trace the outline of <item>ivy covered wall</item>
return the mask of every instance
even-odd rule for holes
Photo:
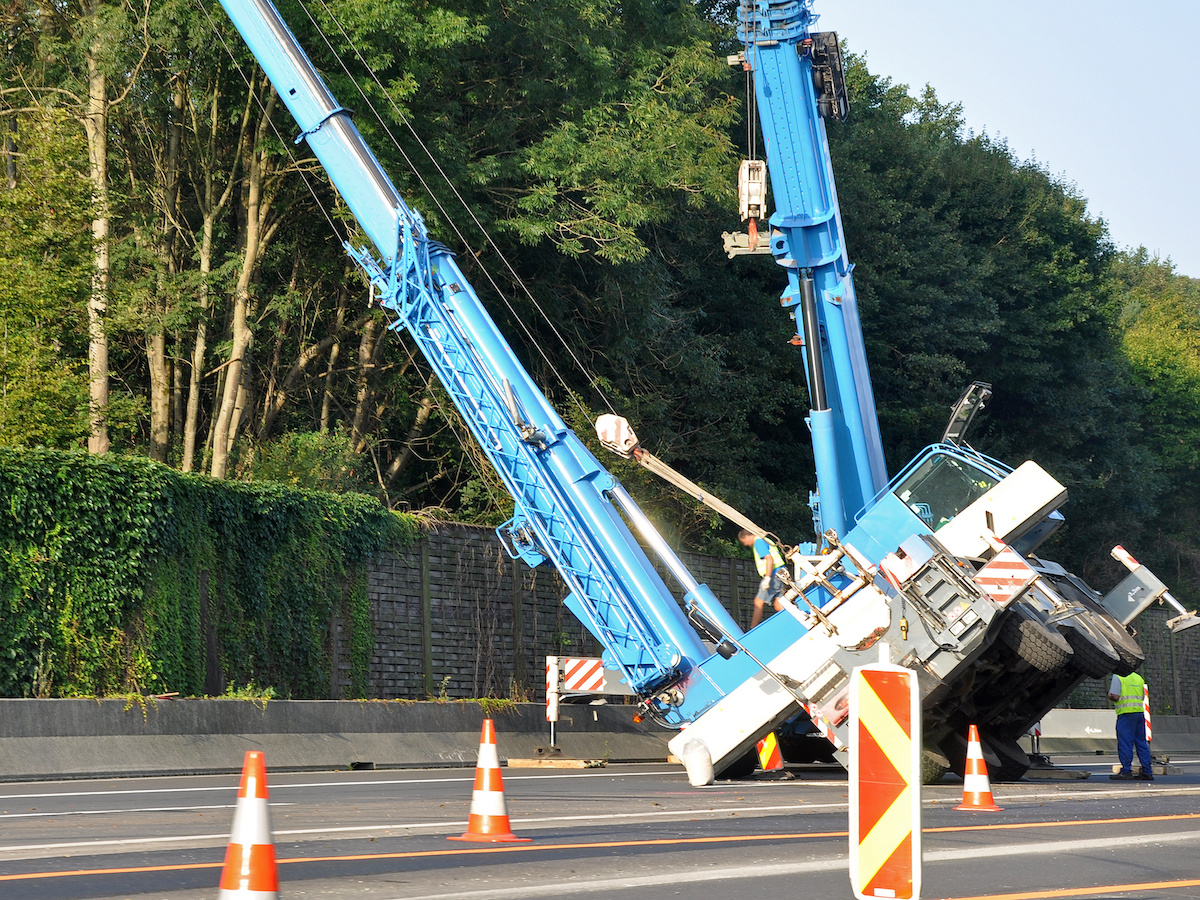
[[[318,698],[329,696],[331,677],[330,621],[335,616],[357,630],[372,628],[365,583],[366,564],[371,553],[408,546],[417,536],[413,519],[386,511],[371,497],[296,490],[268,484],[239,484],[186,475],[143,459],[57,451],[0,449],[0,696],[84,696],[139,692],[220,693],[226,685],[271,685],[279,696]],[[365,689],[374,637],[368,632],[350,635],[352,684]]]

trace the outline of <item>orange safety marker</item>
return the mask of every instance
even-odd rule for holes
[[[976,725],[969,725],[968,748],[964,774],[964,790],[962,804],[954,809],[972,811],[1002,811],[995,803],[991,792],[986,763],[983,757],[979,735]]]
[[[1143,688],[1144,692],[1143,703],[1143,707],[1145,726],[1145,736],[1148,744],[1152,739],[1152,734],[1150,704],[1148,693],[1148,685],[1144,684]]]
[[[483,719],[481,740],[467,831],[460,836],[448,836],[450,840],[489,842],[524,842],[532,839],[518,837],[512,833],[509,818],[507,814],[494,725],[492,719]]]
[[[764,738],[757,742],[757,749],[760,765],[764,772],[784,770],[784,763],[775,733],[771,731]]]
[[[239,900],[251,898],[258,900],[275,900],[278,896],[278,882],[275,853],[269,820],[265,754],[260,751],[248,751],[245,756],[230,840],[225,857],[217,900]]]
[[[921,881],[921,728],[920,693],[915,671],[884,663],[855,668],[849,690],[850,727],[849,838],[851,884],[856,899],[893,898],[897,900],[919,900]]]

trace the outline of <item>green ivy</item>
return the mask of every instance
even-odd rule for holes
[[[329,696],[331,673],[330,622],[335,613],[345,620],[349,636],[352,693],[365,697],[373,639],[365,572],[370,554],[415,541],[416,527],[412,518],[390,513],[369,497],[224,482],[187,475],[142,459],[69,452],[0,449],[0,696],[99,696],[130,693],[203,694],[206,676],[221,683],[271,685],[283,697],[318,698]],[[221,672],[206,672],[210,634],[216,639]]]

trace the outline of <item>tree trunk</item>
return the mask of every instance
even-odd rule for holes
[[[9,190],[14,190],[17,186],[17,168],[16,164],[18,123],[15,113],[8,118],[8,132],[4,140],[4,150],[7,185]]]
[[[381,487],[386,492],[400,475],[416,457],[414,446],[422,438],[435,405],[433,391],[435,377],[432,373],[426,381],[425,395],[419,405],[414,422],[406,436],[402,450],[384,472]]]
[[[184,445],[181,466],[182,472],[192,472],[194,467],[200,403],[200,385],[203,375],[206,353],[207,320],[210,302],[210,290],[209,279],[211,275],[213,236],[215,216],[210,208],[204,215],[198,265],[200,274],[199,301],[201,312],[192,349],[188,396],[183,431]]]
[[[147,339],[147,350],[150,387],[150,427],[149,458],[163,463],[167,462],[170,445],[170,366],[167,360],[165,322],[170,310],[169,289],[165,277],[159,276],[158,293]],[[159,245],[159,252],[165,274],[174,275],[177,270],[174,245],[179,189],[179,157],[185,101],[185,80],[182,74],[176,74],[164,165],[163,217]]]
[[[329,430],[333,397],[333,378],[340,353],[341,342],[339,337],[332,343],[324,377],[324,389],[320,414],[320,432],[325,434]],[[339,287],[334,334],[340,336],[344,321],[352,272],[351,268],[347,267],[342,281]]]
[[[379,320],[373,317],[366,322],[362,332],[358,354],[358,371],[356,379],[356,402],[350,437],[350,443],[355,453],[361,453],[365,449],[367,432],[369,428],[373,393],[370,381],[370,377],[374,364],[375,350],[378,334]]]
[[[250,349],[253,335],[249,322],[250,286],[259,256],[262,221],[263,188],[267,158],[265,148],[261,151],[277,96],[271,92],[257,130],[253,151],[248,154],[247,189],[245,212],[245,232],[243,262],[235,289],[230,357],[224,388],[214,426],[212,462],[210,472],[214,478],[226,478],[229,452],[237,431],[234,416],[242,411],[238,404],[239,391],[243,388],[243,366]]]
[[[209,107],[207,148],[202,157],[203,167],[197,192],[197,201],[202,213],[202,233],[200,242],[198,266],[200,275],[199,294],[200,315],[192,351],[187,406],[184,424],[184,445],[181,468],[186,473],[194,470],[201,398],[200,388],[206,363],[208,318],[211,304],[211,279],[215,223],[231,197],[242,155],[244,136],[249,126],[255,91],[256,78],[252,78],[248,88],[234,158],[229,164],[225,188],[218,197],[214,175],[220,162],[218,156],[218,132],[220,120],[220,83],[213,83]],[[193,115],[193,132],[198,136],[201,132],[199,120]],[[211,426],[206,439],[206,447],[211,444]]]
[[[175,333],[173,339],[172,364],[171,363],[172,381],[171,408],[172,421],[171,436],[173,442],[177,445],[183,434],[184,422],[183,382],[184,378],[183,364],[184,343],[182,335]]]
[[[108,308],[110,267],[110,236],[107,150],[108,112],[107,80],[99,62],[103,50],[98,41],[89,46],[86,56],[88,72],[88,98],[84,121],[89,157],[89,174],[94,205],[92,226],[94,263],[91,291],[88,303],[89,363],[89,453],[100,454],[107,452],[110,446],[107,419],[109,400],[109,354],[106,318]]]
[[[150,429],[148,454],[150,459],[164,464],[167,460],[169,445],[170,405],[170,372],[166,354],[166,335],[160,322],[151,333],[147,335],[147,356],[150,385]]]
[[[336,330],[321,340],[303,349],[284,376],[277,380],[273,378],[268,388],[268,395],[264,400],[264,411],[258,436],[260,440],[269,439],[274,423],[286,404],[289,394],[298,384],[310,365],[329,349],[332,357],[336,359],[334,352],[338,346],[343,333],[357,329],[370,321],[370,317],[365,317],[349,325],[345,325],[341,313],[345,310],[340,310],[336,322]],[[281,361],[277,358],[273,364],[277,367]],[[328,380],[328,370],[325,377]]]

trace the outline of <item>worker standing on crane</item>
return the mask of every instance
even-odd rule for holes
[[[782,552],[776,544],[743,528],[739,533],[739,542],[747,548],[751,548],[755,558],[756,566],[761,579],[759,588],[754,598],[754,608],[750,625],[751,630],[757,626],[763,617],[763,611],[766,604],[770,602],[776,611],[782,608],[777,599],[782,590],[780,574],[786,565]]]

